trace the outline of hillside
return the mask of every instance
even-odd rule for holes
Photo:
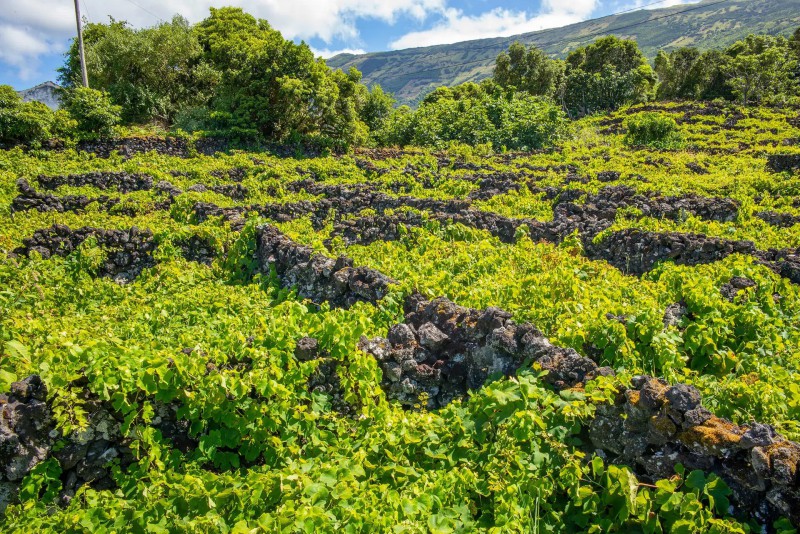
[[[642,10],[615,16],[609,16],[555,29],[544,30],[511,37],[475,40],[452,44],[360,55],[343,54],[327,60],[329,66],[346,70],[353,65],[363,72],[366,84],[376,83],[394,94],[400,103],[413,104],[435,87],[480,80],[490,76],[495,57],[515,41],[537,45],[555,57],[563,57],[572,50],[588,43],[598,36],[610,34],[635,39],[648,57],[654,58],[658,50],[690,45],[704,49],[724,47],[751,33],[762,34],[787,34],[800,25],[800,9],[797,0],[704,0],[696,5],[685,5],[655,10]]]

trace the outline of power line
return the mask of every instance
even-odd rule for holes
[[[720,0],[713,3],[700,5],[635,23],[611,29],[607,29],[582,36],[578,39],[584,40],[603,35],[607,35],[622,30],[628,29],[685,13],[701,9],[709,8],[726,2],[729,0]],[[480,59],[466,62],[453,64],[408,72],[403,72],[393,76],[385,76],[390,79],[401,76],[407,76],[429,72],[434,72],[439,70],[487,62],[491,59]],[[538,47],[542,48],[562,42],[562,40],[545,43],[535,43]],[[476,50],[488,48],[494,48],[499,45],[484,46],[486,47],[471,49]],[[644,7],[657,3],[661,3],[665,0],[661,2],[657,2],[643,6]],[[552,32],[561,28],[545,31]],[[625,13],[624,11],[617,14]]]
[[[91,22],[92,18],[91,14],[89,11],[88,6],[88,2],[85,0],[80,0],[84,10],[86,19],[90,22]]]
[[[157,20],[160,22],[164,22],[164,19],[154,13],[141,5],[131,0],[125,0],[129,3],[141,9],[152,16]]]

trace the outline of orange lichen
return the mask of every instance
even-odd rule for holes
[[[782,441],[768,446],[764,448],[764,452],[769,459],[770,464],[774,467],[778,463],[787,467],[792,477],[796,475],[800,461],[800,446],[787,441]]]
[[[717,456],[737,445],[741,439],[743,432],[739,427],[729,422],[712,415],[709,420],[702,424],[690,428],[682,432],[678,436],[678,440],[685,445],[696,452]]]

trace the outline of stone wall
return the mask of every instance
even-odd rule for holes
[[[360,301],[375,303],[386,295],[390,286],[396,282],[375,270],[364,267],[353,267],[352,259],[343,256],[335,259],[314,252],[310,247],[299,245],[288,238],[271,225],[264,225],[257,229],[257,257],[263,271],[268,273],[274,268],[284,287],[296,288],[298,295],[318,303],[328,301],[332,306],[347,308]]]
[[[670,385],[657,378],[637,376],[629,386],[618,391],[613,404],[598,405],[595,418],[585,425],[585,443],[592,443],[587,452],[597,451],[608,462],[630,466],[641,479],[653,481],[672,476],[679,462],[689,469],[699,469],[721,476],[732,490],[732,512],[741,517],[751,517],[766,525],[784,515],[795,524],[800,524],[800,444],[786,440],[769,425],[755,423],[739,426],[715,416],[703,406],[700,392],[692,386],[681,384]],[[513,375],[521,367],[533,366],[549,372],[542,379],[557,390],[582,388],[585,382],[601,375],[614,375],[612,371],[570,349],[554,346],[532,324],[516,324],[508,313],[494,307],[481,311],[459,306],[443,298],[427,301],[418,294],[407,298],[405,321],[390,328],[387,338],[361,339],[360,348],[375,357],[383,373],[382,386],[388,398],[410,409],[417,409],[421,400],[426,397],[428,410],[439,408],[483,386],[489,377]]]

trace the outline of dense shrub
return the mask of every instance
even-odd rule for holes
[[[547,147],[568,136],[570,130],[567,118],[563,111],[550,100],[536,97],[522,93],[517,93],[509,100],[504,102],[500,109],[500,123],[494,140],[496,145],[518,150],[531,150]]]
[[[564,82],[564,75],[565,65],[563,61],[550,59],[542,50],[534,46],[527,48],[520,43],[514,42],[507,51],[497,56],[493,79],[500,86],[506,88],[514,88],[532,95],[554,97],[560,90]]]
[[[644,113],[630,117],[626,121],[627,133],[624,139],[625,144],[632,146],[648,146],[654,148],[674,148],[680,146],[683,140],[677,124],[673,118],[659,113]]]
[[[113,129],[121,120],[121,107],[112,104],[109,94],[95,89],[81,87],[70,90],[66,93],[64,101],[64,109],[76,120],[78,131],[84,134],[91,134],[103,137],[109,137],[113,135]]]
[[[45,105],[39,102],[23,102],[19,95],[9,86],[0,86],[0,143],[9,144],[25,144],[38,146],[52,138],[66,135],[74,127],[74,123],[66,112],[62,111],[54,112]]]
[[[505,92],[489,81],[479,85],[470,83],[452,88],[441,88],[427,97],[416,112],[402,106],[387,121],[384,130],[377,135],[377,139],[388,145],[411,145],[444,148],[453,142],[475,145],[490,143],[495,149],[532,150],[550,146],[568,134],[568,118],[552,100],[523,93]]]

